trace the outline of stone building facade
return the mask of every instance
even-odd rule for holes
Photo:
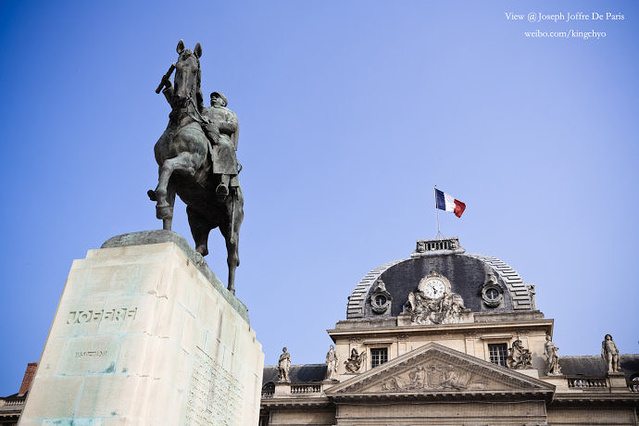
[[[536,308],[534,286],[525,283],[515,270],[497,258],[466,253],[457,238],[419,241],[409,258],[387,263],[372,270],[357,284],[348,300],[346,319],[338,322],[328,333],[333,341],[336,361],[313,365],[293,365],[287,368],[286,381],[276,366],[264,368],[260,424],[267,425],[548,425],[636,425],[639,402],[639,355],[618,355],[612,337],[601,344],[607,348],[602,356],[559,357],[552,339],[554,322]],[[326,380],[335,364],[337,369],[333,380]]]
[[[38,363],[28,363],[19,391],[17,393],[4,397],[0,397],[0,426],[12,426],[17,425],[20,415],[23,410],[26,398],[31,387]]]

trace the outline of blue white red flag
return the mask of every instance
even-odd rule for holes
[[[465,203],[464,203],[445,193],[435,188],[436,209],[439,209],[454,213],[457,217],[461,217],[466,207]]]

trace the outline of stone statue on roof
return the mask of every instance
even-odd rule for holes
[[[327,364],[326,380],[337,381],[338,379],[337,369],[338,367],[338,357],[333,345],[330,345],[330,348],[326,356],[326,366]]]
[[[280,382],[290,382],[289,373],[291,361],[290,353],[287,352],[287,347],[283,347],[283,353],[279,356],[278,367],[277,365],[279,375],[278,380]]]
[[[616,373],[620,371],[620,356],[619,351],[616,346],[611,335],[606,333],[604,340],[602,342],[602,349],[601,354],[602,358],[606,364],[608,373]]]
[[[547,361],[547,375],[560,375],[561,373],[560,367],[558,361],[558,348],[551,340],[551,336],[546,334],[546,341],[544,347],[544,355]]]

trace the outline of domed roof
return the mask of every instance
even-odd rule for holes
[[[517,272],[504,262],[494,257],[476,254],[466,254],[464,248],[460,246],[458,238],[418,240],[416,249],[409,258],[388,262],[372,270],[363,277],[357,285],[349,298],[347,312],[347,319],[355,319],[389,317],[396,317],[403,311],[411,292],[416,292],[421,281],[426,277],[435,274],[444,278],[449,284],[448,292],[461,296],[464,307],[475,313],[499,313],[535,310],[534,301],[534,286],[525,284]],[[384,295],[379,299],[385,303],[381,309],[379,303],[370,305],[377,295]]]

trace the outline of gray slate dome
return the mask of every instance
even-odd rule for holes
[[[496,258],[477,254],[466,254],[456,238],[431,240],[417,240],[417,247],[410,258],[389,262],[370,271],[357,285],[349,298],[347,313],[347,319],[355,319],[389,317],[397,317],[404,309],[409,293],[415,291],[420,281],[432,271],[435,271],[450,281],[450,290],[462,297],[465,307],[476,313],[501,313],[521,311],[534,311],[534,286],[525,284],[517,272],[507,264]],[[390,298],[390,308],[382,313],[371,308],[371,299],[381,292]],[[501,295],[498,304],[486,301],[485,288],[495,288]],[[384,284],[380,290],[380,279]]]

